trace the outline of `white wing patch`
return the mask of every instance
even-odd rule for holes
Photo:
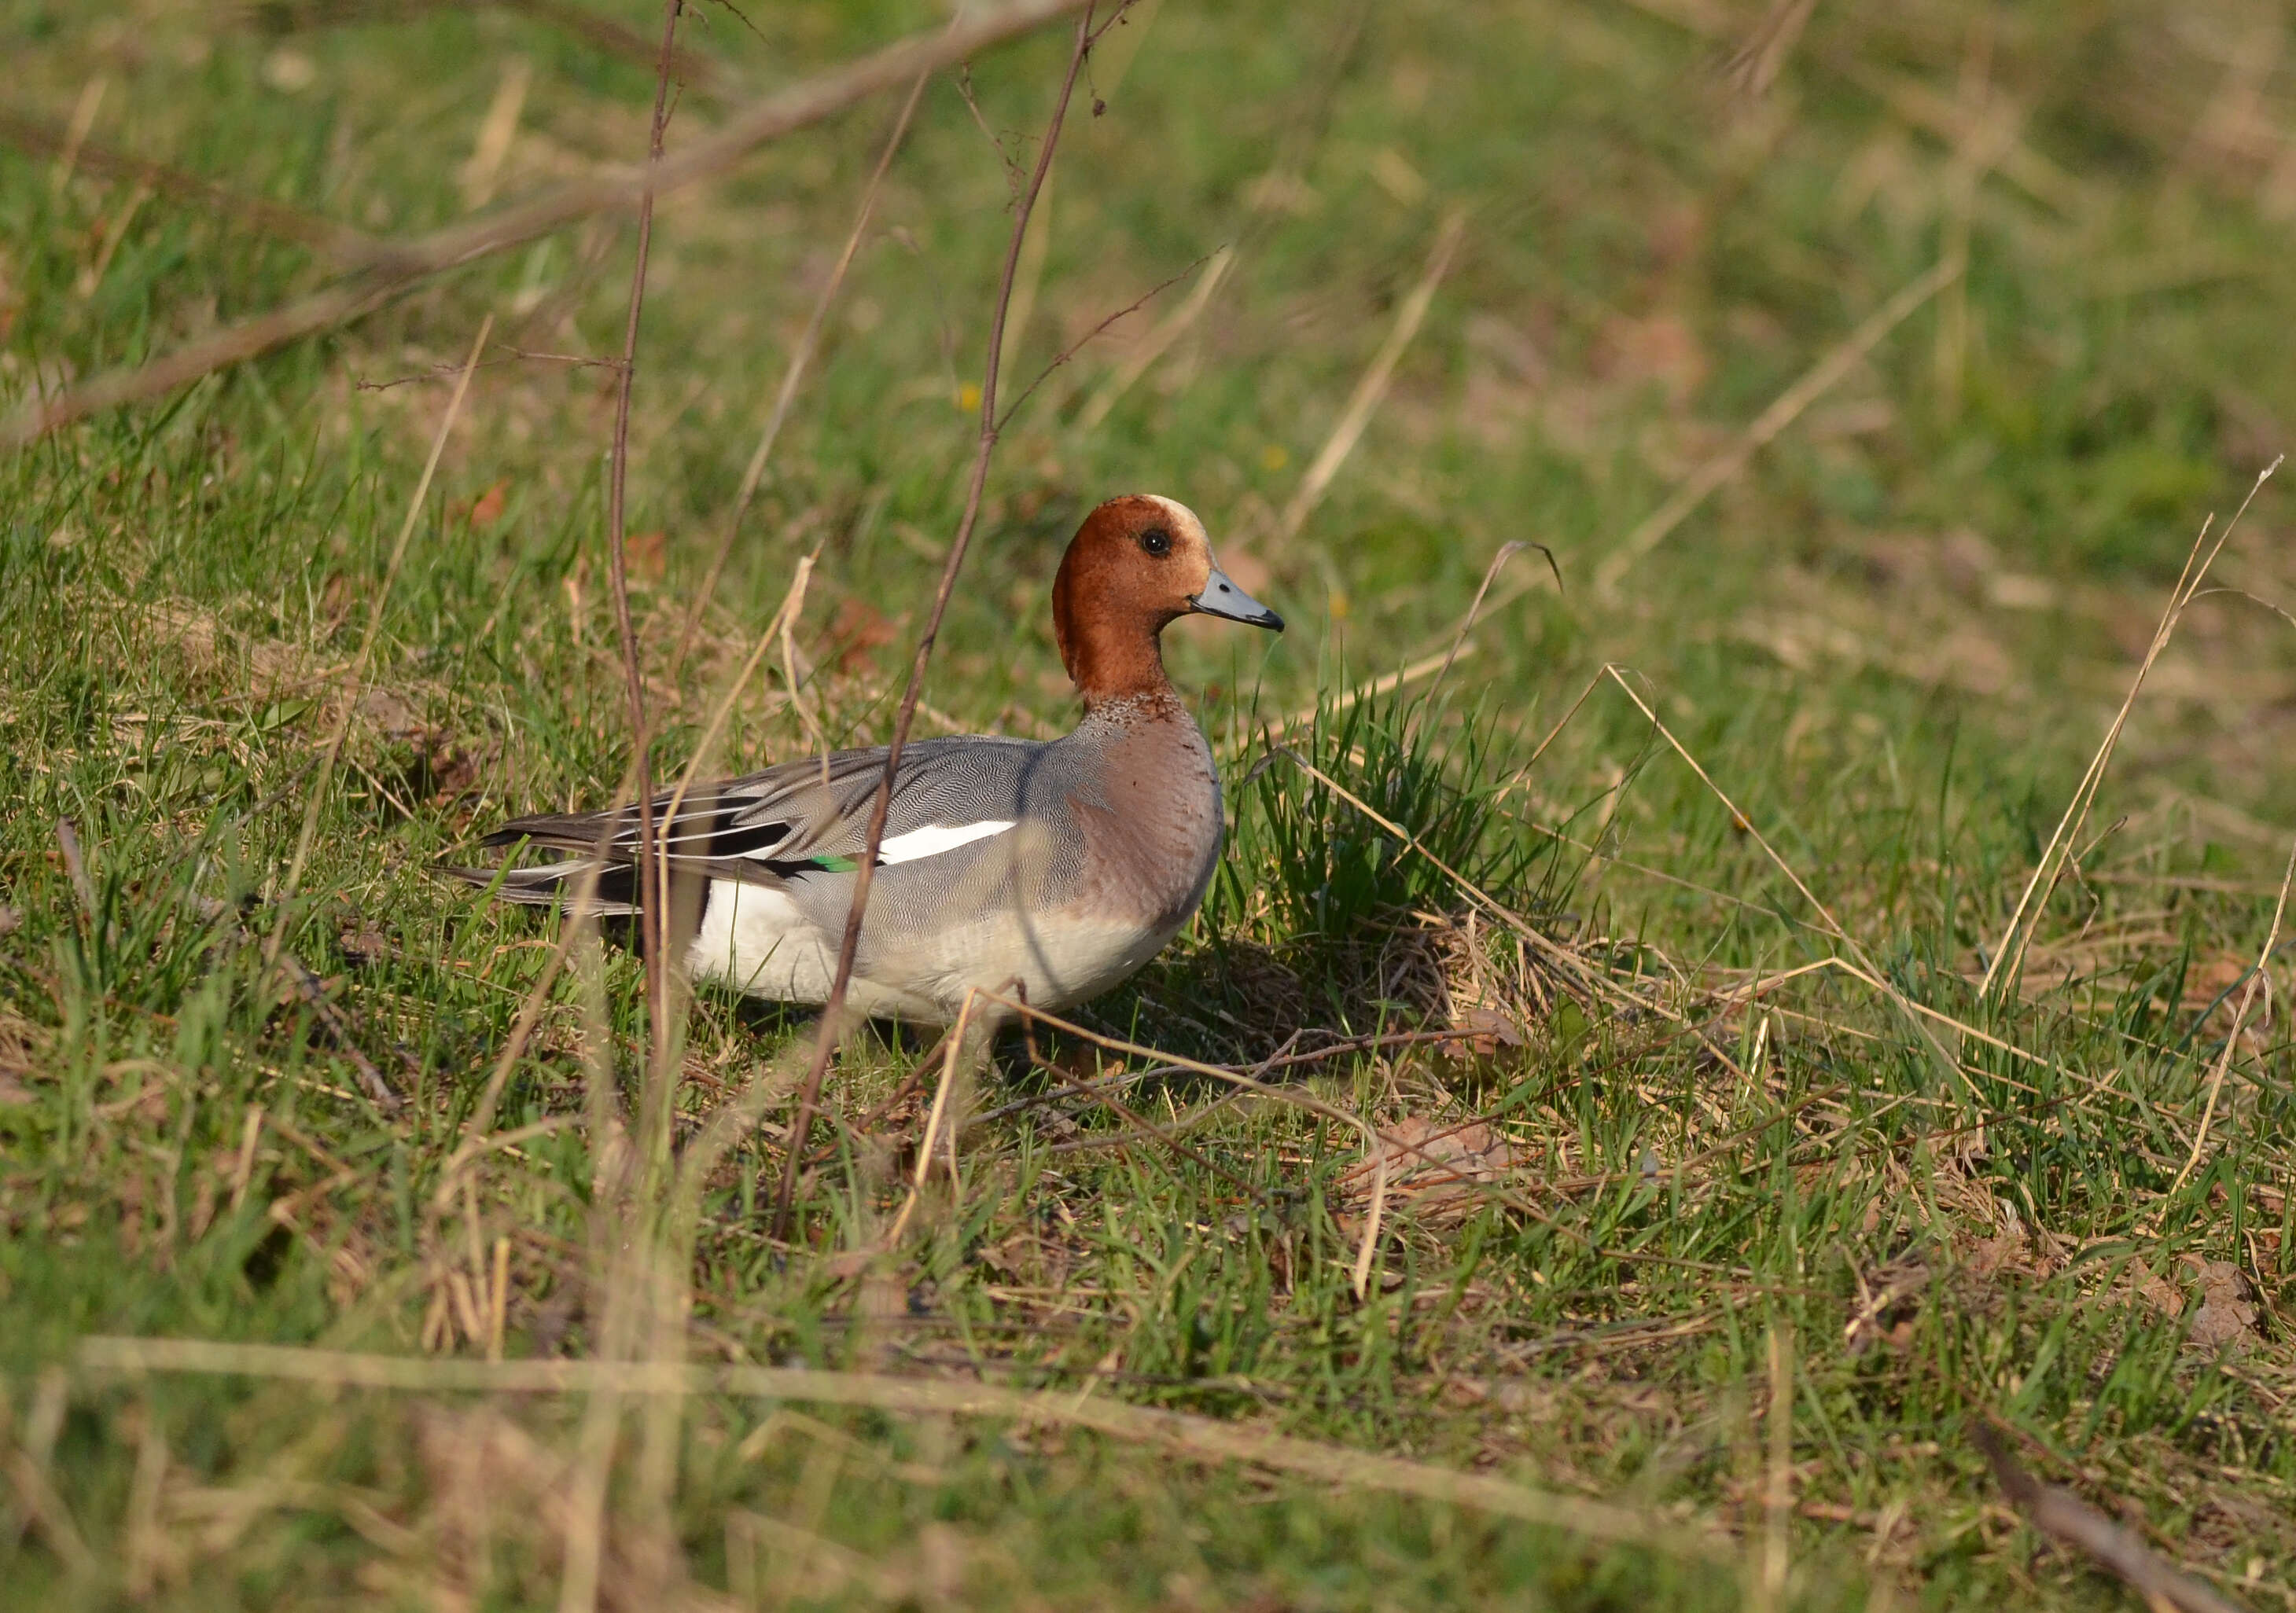
[[[1014,821],[989,820],[955,826],[929,825],[885,839],[881,846],[881,864],[888,865],[931,857],[1013,829]]]

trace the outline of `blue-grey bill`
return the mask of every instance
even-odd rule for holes
[[[1281,616],[1250,597],[1222,571],[1214,566],[1201,592],[1191,602],[1195,611],[1282,632],[1285,626]]]

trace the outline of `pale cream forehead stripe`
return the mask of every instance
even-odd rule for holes
[[[1145,495],[1147,499],[1160,508],[1176,526],[1209,547],[1208,533],[1198,517],[1189,509],[1177,501],[1161,495]]]

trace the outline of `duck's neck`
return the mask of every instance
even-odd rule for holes
[[[1100,644],[1087,639],[1069,659],[1069,669],[1079,692],[1087,716],[1160,716],[1183,710],[1180,699],[1165,671],[1157,638],[1152,633],[1141,635],[1130,643]]]
[[[1169,617],[1145,611],[1102,610],[1087,612],[1075,610],[1065,568],[1054,590],[1054,620],[1056,642],[1064,665],[1083,700],[1087,715],[1120,709],[1160,715],[1183,708],[1167,675],[1161,657],[1160,634]]]

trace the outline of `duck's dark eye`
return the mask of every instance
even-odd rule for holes
[[[1152,556],[1160,557],[1169,554],[1172,544],[1171,534],[1164,528],[1155,527],[1145,530],[1139,535],[1139,545]]]

